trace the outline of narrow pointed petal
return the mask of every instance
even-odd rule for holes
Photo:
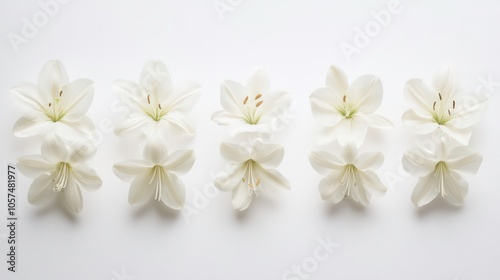
[[[456,127],[461,129],[468,128],[480,121],[486,111],[488,103],[488,98],[481,94],[472,95],[463,97],[463,99],[456,103],[456,108],[452,114],[452,119],[448,122],[450,122]]]
[[[171,112],[162,118],[162,124],[164,120],[165,121],[168,122],[171,126],[177,129],[181,132],[192,136],[195,134],[195,130],[192,125],[190,120],[187,118],[182,114],[178,112]]]
[[[253,97],[258,94],[264,94],[269,92],[270,86],[270,78],[268,73],[267,70],[263,68],[259,68],[248,78],[247,82],[247,86],[249,90],[252,95],[251,97]]]
[[[310,99],[312,113],[315,119],[323,125],[326,126],[334,126],[338,124],[341,120],[345,118],[344,116],[340,114],[336,107],[340,106],[342,101],[342,97],[335,94],[331,89],[327,88],[319,88],[311,94]]]
[[[435,168],[439,160],[434,156],[422,150],[418,149],[412,149],[414,150],[407,151],[404,155],[402,159],[402,164],[405,171],[415,176],[422,177],[427,175],[431,173]]]
[[[343,200],[345,197],[345,188],[340,187],[340,179],[341,171],[334,171],[322,179],[319,184],[318,188],[321,198],[326,201],[336,204]]]
[[[392,122],[386,118],[380,115],[376,114],[371,114],[367,115],[360,113],[359,112],[358,117],[359,117],[371,127],[378,128],[386,129],[389,128],[393,128],[394,126]]]
[[[180,175],[187,173],[192,167],[195,161],[195,156],[193,150],[178,150],[167,156],[165,163],[163,165],[166,170],[175,174]]]
[[[178,210],[183,208],[185,201],[185,187],[183,182],[174,174],[169,173],[162,179],[166,179],[164,183],[162,181],[161,200],[162,202],[169,207],[175,210]]]
[[[439,126],[442,132],[443,132],[452,138],[456,140],[461,144],[464,145],[468,145],[472,132],[471,128],[460,129],[456,127],[451,123],[446,123],[448,124]]]
[[[341,152],[341,159],[343,163],[343,165],[349,164],[353,164],[355,163],[357,158],[358,158],[358,150],[356,146],[351,143],[350,143],[343,148]]]
[[[448,201],[454,205],[459,206],[463,205],[464,199],[468,192],[468,183],[464,180],[462,178],[459,173],[454,171],[450,171],[446,176],[446,180],[444,184],[444,189],[445,195],[442,196]]]
[[[221,191],[231,191],[237,187],[243,180],[243,171],[241,165],[234,165],[226,172],[224,172],[220,174],[215,178],[214,182],[214,186]]]
[[[250,155],[248,150],[245,148],[239,145],[226,142],[222,142],[220,148],[220,150],[221,156],[225,159],[230,162],[237,163],[242,163],[250,159]]]
[[[309,158],[312,167],[320,174],[325,175],[331,173],[332,170],[336,170],[339,171],[344,169],[344,163],[341,159],[334,155],[325,151],[315,151],[310,153]]]
[[[419,115],[426,116],[430,116],[432,112],[433,108],[433,104],[438,100],[438,92],[432,89],[428,86],[420,79],[412,79],[407,81],[404,87],[404,92],[405,98],[407,102],[415,112]]]
[[[482,162],[482,155],[464,146],[460,146],[455,148],[450,152],[446,161],[447,166],[452,170],[468,172],[475,174],[478,170]]]
[[[79,166],[74,166],[72,167],[74,172],[76,183],[87,191],[92,192],[97,190],[101,187],[102,183],[102,181],[100,177],[96,174],[95,170],[92,169],[84,165],[77,165]]]
[[[333,65],[329,67],[329,70],[326,77],[326,87],[330,88],[336,95],[341,97],[347,94],[349,86],[348,81],[348,76],[343,70]]]
[[[14,125],[13,130],[13,134],[18,137],[29,137],[37,135],[42,135],[47,133],[54,129],[55,124],[49,119],[44,115],[39,114],[37,115],[30,115],[22,116]]]
[[[194,106],[198,101],[201,95],[202,88],[200,84],[191,82],[183,82],[177,84],[174,90],[175,94],[173,100],[170,102],[168,102],[168,107],[172,110],[183,113],[188,113]]]
[[[78,120],[85,115],[89,108],[92,102],[94,94],[94,82],[88,79],[79,79],[63,86],[62,90],[62,94],[60,98],[60,105],[64,110],[64,119],[72,121]]]
[[[367,206],[368,205],[370,201],[371,195],[366,189],[365,185],[366,183],[363,179],[363,177],[361,177],[359,172],[357,172],[353,175],[357,183],[352,186],[351,187],[351,196],[353,200],[363,205],[363,206]]]
[[[354,142],[358,147],[362,146],[364,142],[368,128],[367,124],[363,120],[359,118],[353,118],[349,119],[345,119],[337,125],[338,133],[338,141],[341,146],[345,146],[350,144]]]
[[[250,93],[248,89],[239,83],[231,80],[226,80],[221,83],[221,96],[220,101],[223,108],[228,112],[235,115],[242,115],[243,109],[243,102],[246,97],[250,95]]]
[[[29,83],[21,83],[11,88],[10,92],[13,100],[22,106],[27,110],[34,111],[44,114],[46,108],[48,110],[48,102],[44,97],[40,95],[38,87],[36,85]]]
[[[152,165],[146,161],[142,160],[128,160],[116,164],[113,166],[113,170],[116,176],[122,180],[127,182],[131,180],[138,175],[146,173],[148,170],[152,168]]]
[[[365,114],[369,114],[375,112],[379,108],[382,101],[383,95],[383,89],[382,84],[379,78],[372,75],[364,75],[353,81],[349,89],[347,97],[352,100],[356,107],[359,111]]]
[[[151,177],[152,176],[149,170],[145,172],[138,175],[131,183],[129,192],[128,197],[129,204],[133,205],[138,204],[143,204],[149,201],[153,196],[156,186],[150,185]]]
[[[232,202],[233,208],[239,211],[243,211],[243,210],[247,209],[251,202],[253,197],[248,191],[248,187],[246,183],[241,182],[237,187],[233,189],[232,194]]]
[[[168,153],[166,145],[161,138],[158,137],[154,137],[148,141],[145,145],[143,152],[144,159],[150,162],[154,165],[162,165],[166,162],[168,155]]]
[[[66,71],[62,63],[55,60],[53,60],[46,63],[42,69],[39,75],[38,80],[38,88],[40,89],[40,93],[46,100],[53,99],[57,98],[63,86],[69,83],[69,79]]]
[[[259,166],[256,169],[258,175],[261,180],[261,187],[264,194],[276,195],[285,190],[290,190],[290,184],[288,180],[278,171],[273,169],[267,170]]]
[[[290,106],[292,101],[292,96],[289,92],[283,91],[274,91],[270,93],[261,97],[263,103],[260,106],[262,112],[262,116],[259,122],[265,122],[270,123],[272,122],[277,123],[282,117]]]
[[[32,178],[38,177],[42,174],[46,174],[55,169],[54,164],[50,163],[45,160],[39,155],[30,155],[26,156],[23,156],[17,159],[17,168],[26,176]]]
[[[70,211],[74,213],[80,213],[83,208],[83,200],[81,191],[79,187],[75,182],[74,178],[71,176],[69,176],[68,181],[66,186],[62,191],[66,208]]]
[[[369,171],[364,171],[358,172],[358,175],[361,179],[363,183],[363,187],[369,192],[373,194],[384,194],[387,190],[387,189],[375,172],[368,170]]]
[[[47,174],[42,174],[42,175],[33,180],[33,181],[28,192],[28,203],[36,205],[45,205],[53,200],[55,196],[54,192],[52,190],[53,185],[54,187],[54,183],[51,179],[51,176]]]
[[[428,134],[436,130],[439,126],[431,116],[425,117],[418,115],[412,110],[407,110],[403,115],[403,122],[410,131],[417,134]]]
[[[86,116],[84,116],[78,120],[73,121],[67,120],[62,120],[55,123],[55,127],[54,132],[64,138],[72,141],[76,141],[80,139],[88,137],[92,137],[95,131],[95,127],[91,119]]]
[[[378,169],[382,164],[384,160],[384,157],[382,153],[378,152],[368,152],[360,155],[355,159],[353,164],[354,164],[357,169],[361,170],[374,169]]]
[[[97,148],[95,142],[91,139],[81,139],[73,141],[70,145],[70,154],[69,161],[73,164],[81,163],[84,162],[94,156],[97,150]]]
[[[148,61],[141,72],[140,85],[145,91],[151,94],[151,98],[157,102],[169,98],[173,92],[173,89],[171,77],[165,65],[160,61]]]
[[[63,162],[67,160],[69,156],[69,152],[63,140],[58,136],[52,133],[52,134],[47,135],[44,139],[42,143],[41,150],[41,157],[48,161],[48,162],[55,163]]]
[[[418,207],[420,207],[427,204],[436,198],[436,196],[440,193],[439,182],[440,178],[433,173],[432,173],[424,177],[419,178],[417,185],[416,185],[411,197],[412,202]]]
[[[211,117],[212,121],[220,125],[230,125],[234,123],[239,123],[243,124],[247,123],[243,121],[241,115],[235,115],[231,113],[226,112],[228,111],[219,110],[219,111],[214,112]]]
[[[143,95],[140,90],[139,85],[134,82],[129,81],[125,80],[116,80],[113,84],[113,90],[121,96],[121,97],[125,99],[125,104],[129,104],[129,102],[136,104],[142,100],[143,100]]]
[[[142,128],[152,125],[152,120],[145,115],[143,114],[139,114],[135,113],[137,114],[131,114],[128,118],[124,120],[116,127],[115,132],[118,136],[122,136],[138,131]]]
[[[440,93],[444,102],[446,102],[450,99],[454,98],[454,97],[458,92],[458,76],[455,70],[451,68],[446,66],[441,69],[434,74],[433,79],[433,85],[436,90]]]
[[[284,155],[284,149],[281,145],[266,143],[264,143],[259,145],[259,144],[255,145],[254,150],[254,155],[252,155],[253,160],[258,161],[259,165],[266,169],[273,169],[277,167],[282,162]]]

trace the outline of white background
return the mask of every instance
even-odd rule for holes
[[[1,80],[2,168],[20,156],[39,152],[39,138],[19,139],[11,134],[12,126],[22,112],[12,105],[8,89],[20,81],[36,82],[39,71],[47,60],[56,59],[63,61],[71,80],[83,77],[94,79],[96,86],[94,102],[88,114],[99,127],[110,120],[119,121],[119,114],[110,106],[118,99],[111,86],[115,78],[137,81],[145,61],[159,59],[165,62],[175,81],[190,80],[203,84],[203,94],[190,116],[197,126],[197,136],[191,141],[171,144],[171,150],[189,147],[196,151],[197,159],[193,169],[183,178],[188,190],[187,205],[193,206],[193,198],[211,183],[211,174],[225,169],[218,148],[228,131],[209,120],[211,113],[219,109],[219,83],[226,78],[244,82],[253,70],[262,65],[269,70],[273,89],[287,89],[295,95],[290,113],[294,116],[289,126],[273,140],[285,146],[285,158],[279,170],[290,180],[292,191],[274,199],[255,201],[245,213],[232,210],[230,193],[222,193],[208,200],[206,207],[187,219],[181,213],[168,210],[154,203],[144,208],[130,207],[127,200],[128,185],[115,177],[111,168],[116,162],[141,156],[142,146],[133,137],[119,138],[104,127],[96,156],[89,164],[98,171],[104,182],[100,191],[84,194],[84,211],[75,217],[56,207],[40,209],[27,203],[26,197],[31,180],[18,174],[18,273],[7,272],[5,263],[0,265],[0,279],[133,279],[171,279],[281,279],[286,271],[308,259],[319,245],[317,239],[329,237],[341,245],[308,275],[309,279],[500,279],[500,190],[498,180],[500,134],[498,128],[499,85],[486,89],[480,79],[500,81],[499,4],[495,1],[401,1],[402,10],[364,47],[348,61],[338,46],[343,42],[354,44],[355,28],[363,29],[373,18],[371,13],[387,8],[387,1],[281,1],[248,0],[236,5],[220,19],[211,0],[185,1],[73,1],[59,6],[59,11],[15,52],[8,38],[10,31],[20,35],[24,16],[31,21],[34,14],[42,10],[37,1],[1,1],[0,10]],[[410,195],[417,180],[399,171],[402,153],[429,138],[413,136],[401,123],[401,116],[408,107],[403,98],[403,85],[409,78],[421,78],[429,82],[434,71],[447,64],[459,68],[463,90],[472,93],[476,88],[491,95],[491,103],[483,120],[475,127],[470,146],[485,155],[482,167],[476,176],[467,176],[471,188],[462,208],[451,207],[440,199],[419,210],[410,202]],[[395,129],[384,131],[369,130],[364,150],[381,150],[387,158],[378,173],[390,189],[384,197],[374,197],[366,210],[346,200],[335,206],[322,202],[316,188],[321,177],[310,166],[306,155],[316,148],[315,135],[318,127],[312,117],[308,97],[313,90],[323,85],[330,64],[336,64],[349,73],[350,79],[369,73],[380,77],[384,86],[384,100],[380,112],[395,123]],[[0,226],[0,253],[6,255],[6,226]],[[5,221],[6,193],[6,188],[0,194],[0,217]],[[386,180],[392,173],[395,183]],[[6,183],[5,170],[0,180]]]

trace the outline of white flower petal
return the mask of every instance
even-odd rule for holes
[[[345,118],[336,108],[342,101],[342,97],[335,94],[331,89],[327,88],[319,88],[311,94],[310,98],[312,114],[317,121],[326,126],[334,126],[338,124],[341,120]]]
[[[263,69],[264,68],[259,68],[248,78],[247,82],[247,86],[251,94],[255,95],[268,93],[270,88],[270,79],[267,70]]]
[[[358,110],[363,113],[368,114],[375,112],[379,108],[382,101],[383,95],[383,89],[382,84],[379,78],[372,75],[365,75],[360,77],[353,81],[348,91],[347,98],[350,99],[349,102],[353,102]]]
[[[20,171],[22,173],[26,176],[33,178],[40,176],[42,174],[47,174],[55,168],[53,164],[46,161],[39,155],[29,155],[27,156],[23,156],[17,159],[17,167]]]
[[[235,125],[230,131],[229,134],[231,138],[240,137],[242,138],[253,139],[257,138],[262,139],[269,141],[273,138],[273,131],[268,123],[262,123],[262,121],[257,124],[253,125],[245,122],[239,125]]]
[[[60,61],[53,60],[46,63],[43,67],[39,75],[38,80],[38,86],[40,94],[46,100],[53,99],[57,98],[63,86],[69,83],[69,79],[66,71],[64,67]]]
[[[215,178],[214,182],[214,186],[221,191],[231,191],[235,188],[242,182],[243,175],[243,169],[242,171],[241,165],[232,165],[232,167],[227,171],[229,172],[224,172],[220,174]]]
[[[361,154],[354,160],[353,164],[356,168],[360,170],[374,169],[378,169],[382,164],[384,160],[384,155],[380,152],[369,152]]]
[[[88,79],[78,79],[62,87],[62,94],[60,98],[60,105],[63,109],[65,113],[62,119],[73,121],[79,120],[88,110],[92,102],[94,93],[94,82]]]
[[[48,101],[44,100],[42,96],[40,96],[39,90],[37,86],[30,83],[21,83],[11,88],[10,92],[13,100],[24,107],[26,109],[31,111],[35,111],[40,113],[44,113],[46,108],[48,110]]]
[[[274,195],[279,193],[285,190],[290,190],[290,184],[288,180],[278,171],[273,169],[269,170],[265,169],[258,165],[256,168],[257,173],[261,180],[260,186],[263,190],[263,193]]]
[[[420,207],[427,204],[436,198],[440,191],[439,185],[440,181],[440,177],[436,176],[433,172],[425,177],[419,178],[418,182],[413,191],[411,198],[412,202],[418,207]]]
[[[250,93],[248,89],[239,83],[231,80],[226,80],[221,83],[221,96],[220,100],[221,104],[226,111],[232,114],[237,115],[242,114],[243,110],[243,102],[246,97],[250,95]]]
[[[411,132],[418,134],[428,134],[436,130],[439,126],[431,116],[423,117],[417,114],[412,110],[407,110],[403,115],[403,122]]]
[[[464,145],[468,145],[472,132],[471,128],[468,128],[460,129],[456,127],[451,123],[447,123],[447,124],[439,126],[442,132],[443,132],[452,138],[456,140],[461,144]]]
[[[141,72],[140,85],[146,92],[151,95],[151,99],[156,103],[160,101],[165,100],[173,93],[173,87],[171,77],[165,65],[160,61],[148,61]]]
[[[161,200],[164,204],[173,209],[178,210],[183,208],[185,201],[185,188],[184,183],[174,174],[169,173],[164,177],[165,183],[162,182]]]
[[[452,170],[463,171],[473,173],[477,173],[478,170],[482,162],[482,157],[479,153],[468,148],[464,146],[460,146],[451,150],[446,161],[447,166]]]
[[[68,180],[66,186],[62,190],[63,195],[66,208],[70,211],[74,213],[80,213],[83,208],[83,201],[82,194],[80,189],[76,184],[73,177],[69,175]]]
[[[52,180],[50,175],[46,174],[42,174],[42,175],[33,180],[33,181],[28,192],[28,203],[36,205],[45,205],[52,201],[55,196],[52,190],[53,185],[54,187],[54,183]]]
[[[45,137],[42,143],[41,150],[41,154],[42,158],[43,158],[49,162],[53,163],[66,162],[69,156],[69,152],[63,140],[58,136],[52,133]]]
[[[213,113],[211,117],[212,121],[213,121],[220,125],[230,125],[234,123],[239,123],[242,125],[247,123],[243,121],[241,116],[239,115],[235,115],[223,110],[221,110]]]
[[[36,135],[40,135],[45,134],[49,132],[54,129],[54,123],[50,120],[44,115],[37,114],[39,115],[26,115],[21,117],[14,125],[13,130],[13,134],[18,137],[28,137]]]
[[[438,92],[436,92],[428,86],[420,79],[411,79],[406,82],[404,89],[405,98],[408,103],[415,112],[420,115],[426,116],[430,116],[432,112],[432,108],[435,101],[437,101],[438,96]]]
[[[146,161],[142,160],[128,160],[116,164],[113,166],[113,170],[116,176],[122,180],[128,182],[133,178],[141,174],[147,173],[148,170],[152,168],[151,164]]]
[[[363,206],[367,206],[370,202],[371,194],[366,190],[365,186],[368,182],[365,182],[363,177],[361,177],[360,172],[355,172],[354,175],[356,182],[350,189],[352,199],[357,202],[363,205]]]
[[[427,175],[431,173],[435,169],[438,162],[436,158],[425,151],[418,149],[412,149],[414,150],[407,151],[404,155],[402,159],[402,164],[405,171],[415,176],[422,177]]]
[[[261,144],[256,144],[253,148],[252,155],[252,159],[257,162],[265,169],[272,169],[277,167],[282,162],[284,155],[284,148],[280,145],[268,143]]]
[[[240,182],[240,183],[237,187],[233,189],[232,194],[232,202],[233,208],[239,211],[243,211],[243,210],[247,209],[251,202],[253,197],[248,191],[248,187],[246,183]]]
[[[202,89],[200,84],[191,82],[183,82],[176,85],[174,90],[175,94],[172,101],[167,102],[169,110],[176,111],[183,113],[186,113],[190,111],[198,101],[201,95],[201,91]]]
[[[70,145],[70,153],[69,162],[73,164],[80,163],[85,161],[89,159],[93,156],[94,156],[97,150],[97,148],[95,144],[94,143],[93,139],[80,139],[73,141]]]
[[[74,166],[72,167],[74,172],[75,178],[77,185],[78,185],[84,188],[85,190],[90,192],[98,190],[101,186],[102,185],[102,181],[95,171],[87,166],[80,164],[82,165]]]
[[[375,172],[368,170],[369,171],[364,171],[358,172],[358,176],[361,178],[363,184],[362,187],[372,194],[384,194],[387,190],[387,189]]]
[[[433,85],[436,90],[442,95],[443,102],[448,103],[448,100],[453,99],[458,92],[457,73],[451,68],[446,66],[441,69],[434,74],[433,79]]]
[[[115,128],[115,133],[119,136],[123,136],[127,134],[145,129],[145,127],[150,127],[148,126],[152,125],[152,120],[144,114],[140,114],[134,113],[136,114],[132,114]]]
[[[155,165],[162,165],[166,162],[168,155],[168,151],[166,145],[162,140],[161,138],[157,137],[153,137],[146,143],[143,152],[144,159],[150,162]]]
[[[376,114],[372,114],[366,115],[361,113],[357,113],[357,117],[359,117],[368,124],[368,126],[376,128],[381,128],[385,129],[394,127],[393,123],[391,121],[384,117],[380,115]]]
[[[189,120],[182,114],[178,112],[171,112],[162,118],[162,122],[166,121],[173,127],[177,129],[181,132],[186,134],[192,136],[195,134],[195,130],[192,126],[190,120]]]
[[[222,142],[220,148],[220,152],[222,157],[228,161],[234,163],[242,163],[250,159],[250,155],[249,150],[239,145],[226,142]]]
[[[452,114],[452,118],[449,122],[453,124],[455,127],[463,129],[468,128],[480,121],[486,111],[488,103],[488,99],[486,96],[479,94],[474,95],[466,96],[462,98],[463,99],[456,103],[456,107]]]
[[[195,161],[195,156],[193,150],[178,150],[167,156],[165,163],[163,165],[166,170],[175,174],[180,175],[187,173],[192,167]]]
[[[95,127],[92,121],[89,117],[84,116],[78,120],[72,121],[74,120],[62,120],[55,123],[55,131],[58,135],[62,136],[66,139],[73,140],[77,140],[83,137],[91,137],[95,131]]]
[[[444,193],[443,197],[448,201],[454,205],[459,206],[463,205],[464,198],[468,192],[468,183],[464,180],[462,178],[459,173],[454,171],[450,171],[445,178],[444,187]]]
[[[345,146],[349,144],[354,142],[359,148],[364,142],[368,128],[367,124],[360,118],[351,118],[349,119],[345,119],[339,123],[336,127],[338,131],[338,141],[341,146]]]
[[[287,112],[286,111],[290,106],[292,101],[292,97],[290,93],[285,91],[274,91],[268,94],[264,94],[260,99],[263,103],[259,107],[262,112],[261,120],[260,118],[259,123],[264,122],[274,122]]]
[[[336,96],[337,95],[341,100],[343,96],[347,94],[349,86],[348,81],[348,76],[343,70],[333,65],[329,67],[329,70],[326,77],[326,87],[332,89]]]
[[[153,196],[154,191],[156,190],[156,186],[150,185],[151,177],[151,173],[148,171],[140,174],[131,182],[128,198],[129,204],[133,205],[138,204],[143,204],[149,201]]]
[[[314,151],[310,153],[309,158],[312,167],[320,174],[325,175],[331,173],[333,169],[338,171],[343,170],[345,165],[343,161],[335,155],[332,154],[325,151]]]
[[[345,194],[346,188],[341,187],[340,182],[340,177],[341,171],[334,171],[320,181],[318,188],[321,198],[326,201],[336,204],[343,200],[345,198]]]
[[[336,139],[338,138],[339,131],[338,130],[338,124],[337,126],[331,127],[325,127],[320,130],[317,136],[317,141],[319,145],[324,145],[330,143]]]

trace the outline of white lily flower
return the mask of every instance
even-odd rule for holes
[[[13,130],[14,135],[21,137],[27,137],[37,135],[43,135],[50,132],[54,132],[66,138],[72,139],[83,136],[88,136],[92,134],[95,128],[91,120],[85,115],[91,104],[93,97],[94,83],[88,79],[80,79],[70,82],[66,71],[61,62],[57,61],[49,61],[44,66],[39,75],[37,85],[29,83],[21,83],[11,89],[12,98],[25,108],[27,113],[20,118],[15,124]]]
[[[264,135],[272,136],[273,130],[276,120],[282,116],[290,106],[292,101],[291,94],[282,90],[271,91],[270,86],[270,79],[266,70],[260,68],[250,76],[245,86],[235,81],[226,80],[221,83],[221,95],[220,102],[224,110],[217,111],[212,116],[212,120],[220,125],[231,125],[235,127],[231,132],[232,136],[245,133],[261,133]]]
[[[387,189],[373,170],[378,168],[382,165],[384,158],[380,152],[369,152],[358,155],[358,151],[354,145],[349,145],[344,147],[340,158],[325,151],[312,152],[309,157],[310,162],[313,168],[319,173],[326,176],[319,184],[319,191],[322,199],[329,202],[338,203],[346,197],[350,197],[355,201],[365,206],[369,203],[372,194],[381,194],[385,193]]]
[[[482,156],[478,153],[464,146],[448,147],[445,145],[451,145],[451,142],[443,143],[437,147],[437,151],[433,153],[425,150],[416,149],[406,152],[402,160],[404,169],[409,173],[420,178],[412,194],[411,200],[416,206],[420,207],[427,204],[436,198],[438,194],[451,203],[455,205],[462,205],[464,198],[468,191],[468,183],[462,179],[461,172],[477,173],[482,161]]]
[[[276,169],[282,161],[284,154],[284,150],[282,146],[269,143],[264,143],[260,142],[249,148],[234,144],[223,142],[220,148],[222,157],[228,161],[230,171],[224,176],[220,176],[215,180],[214,184],[220,191],[232,191],[232,204],[235,209],[241,211],[246,209],[250,204],[254,195],[257,197],[261,194],[270,195],[278,194],[282,190],[290,190],[289,181],[279,172]]]
[[[381,128],[389,128],[394,125],[387,119],[375,113],[381,104],[383,96],[383,89],[380,79],[372,75],[365,75],[358,78],[349,85],[347,74],[340,69],[332,65],[329,70],[326,79],[326,87],[320,88],[316,90],[311,94],[310,99],[313,116],[325,127],[320,133],[318,139],[319,144],[326,144],[336,139],[343,146],[353,142],[359,147],[363,144],[367,131],[368,127]]]
[[[86,150],[89,146],[74,142],[72,146],[68,149],[62,139],[58,136],[52,133],[44,138],[41,149],[41,155],[32,155],[20,157],[17,163],[19,170],[25,175],[34,179],[28,193],[28,201],[32,204],[45,204],[49,202],[59,194],[63,196],[66,208],[73,213],[79,213],[83,207],[83,203],[82,194],[80,188],[83,188],[88,191],[94,191],[100,188],[102,181],[96,174],[94,170],[88,167],[84,162],[96,151],[94,146],[92,153]]]
[[[404,89],[405,97],[412,108],[403,114],[403,123],[413,132],[419,134],[429,134],[438,130],[461,143],[463,145],[467,145],[471,135],[471,127],[479,121],[486,110],[487,106],[487,100],[486,96],[479,94],[464,96],[460,94],[457,77],[455,73],[447,67],[436,73],[433,78],[433,82],[431,88],[419,79],[412,79],[407,82]]]
[[[154,137],[146,143],[143,153],[144,159],[140,160],[128,160],[114,165],[113,169],[116,175],[121,179],[127,182],[132,180],[128,198],[130,205],[143,204],[149,201],[153,196],[155,200],[163,202],[167,206],[176,210],[183,208],[185,201],[185,186],[178,176],[187,173],[193,165],[195,160],[194,154],[192,150],[179,150],[169,155],[166,146],[158,137]]]
[[[133,82],[122,80],[115,81],[113,86],[115,91],[121,94],[133,108],[129,116],[120,124],[116,128],[115,133],[120,136],[134,132],[142,132],[148,136],[157,135],[163,135],[165,131],[168,127],[176,128],[189,135],[194,135],[195,131],[186,116],[191,110],[198,100],[201,94],[201,85],[194,83],[180,83],[174,86],[169,73],[165,65],[159,61],[149,61],[145,66],[142,71],[139,85]]]

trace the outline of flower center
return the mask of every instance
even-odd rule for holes
[[[346,95],[344,95],[343,98],[343,104],[338,108],[337,109],[340,113],[342,115],[347,119],[349,119],[353,117],[356,114],[357,110],[353,105],[353,103],[349,101]]]
[[[155,165],[152,169],[151,172],[152,174],[150,182],[149,181],[149,186],[154,186],[155,188],[155,200],[159,201],[161,200],[162,190],[161,185],[162,187],[162,179],[163,181],[165,175],[165,171],[163,167],[159,165]]]
[[[62,89],[59,93],[59,97],[55,98],[53,101],[48,103],[48,106],[45,111],[46,116],[50,118],[53,122],[57,122],[61,120],[64,116],[66,113],[60,103],[61,99],[62,99],[63,92]]]
[[[162,108],[161,103],[158,101],[152,101],[151,95],[147,95],[147,102],[148,104],[143,111],[155,121],[157,122],[161,120],[163,116],[165,116],[168,112],[167,108]]]
[[[263,102],[262,94],[258,93],[260,94],[255,95],[254,98],[249,98],[249,96],[246,96],[243,101],[244,109],[243,107],[244,120],[249,124],[254,125],[258,123],[262,115],[262,112],[259,107],[263,104],[264,100]]]
[[[354,176],[356,171],[357,173],[357,168],[352,164],[347,164],[345,167],[344,173],[341,179],[340,180],[340,187],[345,189],[344,190],[344,197],[346,197],[350,196],[351,187],[356,187],[357,183],[356,182],[355,176]]]
[[[436,165],[433,174],[435,177],[439,177],[439,181],[438,185],[439,189],[440,192],[443,197],[447,195],[447,194],[444,188],[444,177],[446,173],[448,170],[447,164],[443,161],[439,161]]]
[[[453,115],[453,111],[455,110],[456,104],[455,100],[451,100],[451,102],[447,102],[446,100],[443,100],[442,96],[439,92],[438,95],[438,100],[434,101],[432,107],[433,109],[432,114],[433,118],[439,125],[443,125],[447,123],[452,117]]]
[[[67,183],[70,176],[71,168],[70,164],[66,162],[60,162],[58,165],[57,169],[57,173],[52,180],[55,184],[53,188],[54,193],[55,192],[59,192],[67,186]]]
[[[257,175],[255,171],[255,168],[257,163],[253,160],[252,161],[251,159],[246,161],[244,174],[242,178],[242,182],[247,182],[248,186],[248,195],[251,196],[254,192],[257,198],[260,195],[258,187],[259,187],[261,182],[260,177],[257,177]]]

